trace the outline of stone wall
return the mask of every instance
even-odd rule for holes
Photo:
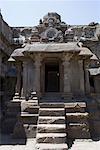
[[[15,75],[13,78],[10,74],[8,75],[9,68],[11,71],[11,67],[12,68],[8,62],[8,60],[11,54],[14,49],[13,40],[13,33],[12,29],[4,20],[1,13],[0,14],[0,82],[1,80],[0,85],[0,100],[1,108],[4,109],[6,101],[9,101],[10,100],[14,93],[15,81]]]

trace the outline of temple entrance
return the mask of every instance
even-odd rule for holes
[[[57,63],[49,63],[45,64],[45,92],[59,92],[59,64]]]

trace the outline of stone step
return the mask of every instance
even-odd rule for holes
[[[39,115],[42,116],[64,116],[65,114],[64,108],[40,108],[39,111]]]
[[[52,116],[39,116],[39,124],[64,124],[65,122],[65,117],[61,116],[56,116],[58,117]]]
[[[67,124],[68,123],[70,122],[75,123],[75,122],[78,123],[88,123],[89,114],[87,113],[66,113]]]
[[[22,114],[18,117],[22,120],[23,124],[35,124],[36,126],[38,118],[38,114],[30,114],[23,112],[24,113],[20,113]]]
[[[40,144],[36,144],[36,148],[40,150],[68,150],[68,148],[67,144],[61,143],[63,144],[54,144],[44,143],[46,144],[42,143],[38,143]]]
[[[66,116],[70,116],[79,117],[83,116],[81,117],[88,117],[88,113],[86,112],[84,113],[78,112],[74,113],[66,113]]]
[[[76,102],[74,103],[65,103],[65,108],[66,112],[72,112],[70,113],[77,112],[85,112],[86,107],[86,103],[82,102]]]
[[[39,108],[39,106],[29,106],[23,111],[26,112],[36,114],[38,114]]]
[[[39,109],[39,106],[36,104],[38,103],[36,103],[32,100],[28,100],[30,101],[23,101],[21,104],[21,111],[28,111],[26,110],[30,108],[31,110],[31,108],[36,109],[36,108]]]
[[[65,133],[66,131],[66,125],[64,124],[39,124],[37,125],[38,133]]]
[[[40,103],[40,107],[43,108],[64,108],[64,103]]]
[[[33,114],[25,112],[23,112],[19,115],[22,117],[33,117],[31,116],[35,117],[33,116],[39,116],[39,114]]]
[[[83,123],[70,123],[67,127],[66,131],[67,131],[69,138],[77,138],[82,139],[83,138],[88,139],[86,138],[91,138],[89,130],[89,126],[87,124]]]
[[[78,108],[72,107],[74,108],[65,108],[66,113],[71,113],[80,112],[84,113],[85,111],[85,109],[83,108]]]
[[[36,97],[35,97],[31,100],[32,99],[28,100],[28,103],[30,103],[34,105],[34,104],[38,104],[38,101]]]
[[[85,123],[69,123],[69,127],[71,128],[75,128],[78,127],[76,128],[81,127],[87,127],[87,124]]]
[[[65,143],[66,141],[66,134],[64,133],[37,133],[37,142],[40,143]]]

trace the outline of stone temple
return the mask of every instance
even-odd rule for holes
[[[6,132],[12,133],[13,138],[36,138],[36,149],[44,150],[51,149],[61,150],[68,149],[68,141],[74,139],[88,139],[100,137],[100,69],[100,24],[92,22],[88,25],[69,25],[64,22],[63,23],[59,14],[52,12],[46,15],[39,21],[39,25],[32,27],[12,27],[14,43],[17,44],[17,48],[13,51],[8,61],[10,64],[14,63],[17,71],[16,82],[15,95],[12,100],[6,103],[6,110],[5,115],[7,116],[3,120],[3,127],[1,128],[6,128]],[[8,124],[9,128],[4,126]],[[9,124],[10,121],[13,124]]]

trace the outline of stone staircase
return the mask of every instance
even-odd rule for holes
[[[65,113],[64,104],[62,103],[41,103],[40,105],[39,114],[37,130],[36,142],[37,141],[36,145],[36,149],[43,150],[67,150],[68,148],[66,141],[67,141],[66,130],[65,117]]]
[[[86,111],[85,108],[86,110],[86,104],[83,102],[75,102],[77,103],[73,102],[75,103],[69,103],[65,104],[66,116],[66,120],[67,128],[68,138],[73,139],[87,139],[91,138],[89,128],[89,122],[88,124],[89,115]]]
[[[36,94],[36,92],[33,92],[33,96],[32,99],[27,100],[29,101],[22,101],[21,106],[21,114],[19,114],[17,123],[16,124],[14,129],[13,136],[15,138],[35,138],[36,136],[37,123],[38,119],[38,115],[39,109],[38,100]]]
[[[36,145],[35,149],[38,150],[68,150],[69,139],[87,139],[91,138],[90,131],[90,127],[88,122],[93,113],[89,114],[86,111],[86,107],[87,107],[85,102],[68,102],[66,103],[62,102],[61,104],[61,100],[56,102],[51,101],[51,99],[47,102],[42,101],[44,102],[38,104],[38,100],[36,94],[36,92],[33,92],[31,98],[27,101],[24,99],[19,99],[17,95],[11,102],[7,104],[7,109],[6,116],[4,122],[4,131],[6,127],[6,131],[7,130],[12,134],[14,138],[36,138]]]

